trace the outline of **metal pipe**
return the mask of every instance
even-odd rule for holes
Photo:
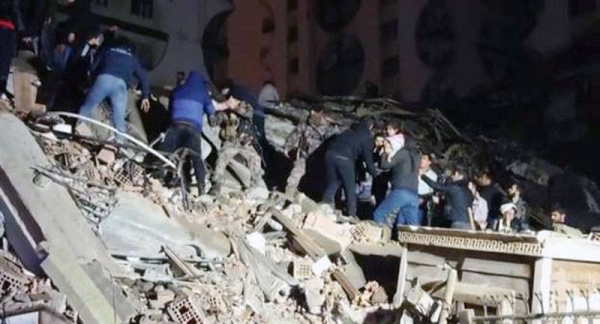
[[[87,117],[78,114],[66,112],[51,112],[46,115],[55,116],[61,116],[74,118],[85,121],[104,128],[110,130],[115,133],[130,141],[144,149],[164,162],[169,166],[174,169],[176,169],[176,165],[171,161],[166,158],[155,150],[139,140],[127,134],[121,132],[111,126]]]

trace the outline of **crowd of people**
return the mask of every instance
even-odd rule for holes
[[[522,233],[531,232],[530,216],[521,185],[515,181],[508,182],[504,188],[495,182],[491,172],[484,168],[474,174],[464,166],[458,164],[442,166],[436,163],[435,154],[420,149],[418,143],[404,132],[398,121],[391,121],[382,126],[381,122],[368,118],[363,118],[359,123],[337,136],[327,150],[325,161],[327,173],[327,187],[322,200],[325,204],[333,204],[337,193],[342,186],[346,205],[345,210],[350,217],[357,217],[357,194],[363,198],[370,198],[375,208],[371,218],[378,224],[390,227],[404,225],[441,227],[465,230],[492,231],[507,233]],[[582,233],[564,224],[567,212],[561,206],[555,205],[550,208],[549,214],[555,230],[569,234]],[[365,166],[366,171],[372,180],[366,185],[357,186],[358,172],[361,165]]]
[[[420,149],[417,142],[403,131],[401,124],[396,121],[382,122],[366,117],[342,133],[324,114],[323,107],[317,104],[312,107],[309,118],[298,126],[285,143],[285,155],[295,163],[285,189],[289,195],[298,191],[300,180],[307,171],[307,160],[324,142],[329,141],[323,162],[326,170],[326,185],[321,202],[333,204],[342,186],[346,214],[351,217],[357,216],[357,203],[363,198],[372,199],[375,207],[372,217],[378,224],[390,226],[397,225],[432,226],[472,230],[486,230],[515,233],[530,231],[527,205],[523,197],[522,187],[516,182],[509,183],[505,190],[496,183],[489,171],[483,170],[472,176],[464,166],[454,164],[441,171],[434,154]],[[58,97],[67,92],[69,97],[77,97],[72,90],[85,88],[79,101],[79,114],[92,119],[94,108],[106,99],[111,103],[114,127],[121,133],[126,133],[126,114],[129,90],[133,83],[141,90],[140,108],[146,112],[150,109],[150,87],[145,71],[135,52],[135,47],[127,38],[118,36],[118,26],[102,26],[91,11],[89,0],[67,0],[65,20],[58,21],[55,0],[0,0],[0,95],[5,99],[11,99],[7,84],[11,62],[17,48],[29,49],[38,55],[40,64],[46,76],[42,86],[47,92],[45,105],[51,110],[55,107]],[[251,106],[253,113],[251,119],[258,147],[266,142],[265,125],[265,108],[281,100],[273,82],[267,82],[258,96],[230,80],[219,90],[213,90],[201,73],[193,72],[177,72],[177,82],[170,99],[171,122],[161,149],[168,154],[185,147],[192,152],[191,157],[199,194],[205,191],[205,168],[201,153],[201,135],[205,117],[220,111],[240,108],[240,101]],[[557,205],[551,212],[553,222],[559,231],[571,231],[565,224],[566,211]],[[357,186],[363,166],[370,180]],[[215,100],[217,93],[226,99]],[[116,142],[123,140],[117,135]]]

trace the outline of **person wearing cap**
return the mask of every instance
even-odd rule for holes
[[[510,233],[518,233],[528,229],[523,223],[523,220],[517,216],[518,208],[513,202],[509,202],[501,205],[500,210],[501,217],[498,221],[495,230],[499,232]]]
[[[418,216],[418,208],[419,204],[418,191],[419,164],[420,158],[416,143],[412,139],[406,138],[401,134],[387,137],[387,143],[381,165],[382,169],[389,169],[391,177],[392,190],[388,196],[374,212],[374,221],[381,225],[387,224],[388,216],[394,211],[399,209],[395,222],[396,225],[421,225]]]

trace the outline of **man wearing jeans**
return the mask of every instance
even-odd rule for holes
[[[145,73],[138,59],[133,53],[133,47],[128,39],[124,38],[120,38],[115,42],[113,46],[104,51],[93,65],[92,71],[98,70],[98,76],[92,88],[87,95],[83,105],[80,109],[80,114],[91,119],[93,115],[93,109],[103,101],[108,98],[112,106],[113,118],[113,122],[116,129],[123,133],[127,133],[126,122],[126,116],[128,97],[128,84],[134,75],[140,82],[142,91],[142,98],[141,107],[144,112],[148,112],[150,105],[149,99],[150,91],[149,84]],[[116,141],[122,141],[118,136]]]
[[[220,104],[214,105],[210,96],[206,88],[206,82],[202,75],[196,71],[191,71],[185,83],[175,88],[172,94],[170,105],[171,116],[172,120],[164,141],[161,147],[162,151],[171,153],[180,148],[187,148],[190,152],[198,189],[200,195],[204,194],[205,176],[205,169],[201,154],[201,135],[204,115],[211,115],[216,111],[222,111],[230,108],[234,108],[238,102],[230,98],[227,104]]]
[[[385,153],[382,159],[381,165],[383,169],[390,169],[391,177],[392,191],[374,212],[374,221],[381,225],[385,225],[390,214],[399,209],[399,211],[395,220],[396,225],[420,225],[418,215],[419,200],[417,191],[418,187],[419,164],[420,156],[414,141],[399,134],[387,138]]]

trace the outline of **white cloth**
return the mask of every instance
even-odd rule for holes
[[[420,196],[433,194],[434,190],[424,181],[419,177],[418,189],[418,193]],[[434,181],[438,181],[438,175],[431,169],[429,169],[425,174],[427,177]]]
[[[277,105],[278,104],[274,102],[278,102],[280,101],[280,97],[278,92],[275,86],[271,84],[266,84],[262,89],[259,94],[258,100],[259,104],[265,107],[273,107]]]
[[[479,223],[483,223],[487,221],[488,214],[489,212],[488,205],[486,200],[479,196],[476,196],[473,202],[472,208],[473,210],[473,217],[475,222]]]
[[[403,148],[405,144],[405,138],[403,134],[398,134],[386,138],[386,140],[390,143],[391,149],[390,157],[391,156],[395,156],[395,154]]]

